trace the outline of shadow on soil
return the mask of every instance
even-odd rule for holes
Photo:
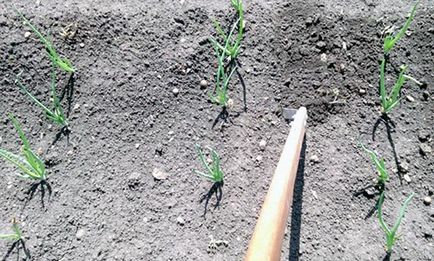
[[[288,261],[294,261],[299,260],[300,237],[301,229],[301,220],[303,200],[304,176],[305,159],[306,143],[306,137],[305,135],[300,155],[300,157],[293,195],[294,195],[293,199],[291,217],[291,226],[290,237],[289,256]]]
[[[200,202],[201,203],[205,201],[204,212],[203,217],[206,217],[209,201],[215,193],[216,198],[216,202],[214,206],[214,209],[218,208],[220,205],[223,195],[223,191],[222,186],[223,188],[223,182],[215,182],[206,194],[205,194],[201,197]]]
[[[2,261],[5,261],[9,259],[14,252],[15,249],[16,251],[16,260],[31,260],[31,257],[30,252],[27,248],[25,244],[25,241],[21,239],[22,240],[16,241],[14,242],[8,250],[6,254],[3,256]],[[21,258],[20,257],[21,248],[23,250],[25,257]]]
[[[369,199],[371,199],[377,196],[378,197],[375,204],[376,205],[372,206],[364,218],[366,220],[373,216],[376,211],[377,211],[379,202],[379,198],[378,196],[384,191],[384,186],[382,186],[378,184],[371,184],[362,188],[354,193],[353,194],[354,197],[357,197],[361,195]],[[368,189],[375,189],[375,192],[371,193],[368,193]]]
[[[242,66],[238,59],[236,61],[237,68],[236,66],[236,72],[243,90],[243,98],[244,112],[247,112],[247,108],[246,93],[246,87],[244,79],[242,75],[239,71],[238,68],[242,68]]]
[[[72,103],[73,101],[73,97],[75,81],[74,75],[73,72],[70,76],[66,85],[63,89],[61,95],[59,98],[60,102],[61,101],[65,98],[67,102],[66,113],[66,118],[70,117]],[[56,135],[54,140],[52,143],[52,145],[56,144],[62,137],[62,136],[66,137],[67,142],[67,146],[69,145],[69,141],[71,130],[67,127],[69,126],[65,126],[60,129],[60,130]]]
[[[383,261],[390,261],[391,259],[391,253],[387,253],[385,257],[384,256]]]
[[[215,129],[213,128],[220,122],[221,122],[220,129],[225,123],[229,122],[234,125],[236,124],[232,121],[232,118],[236,118],[240,116],[240,113],[232,114],[234,115],[229,114],[229,113],[226,107],[223,107],[221,112],[219,113],[214,121],[212,126],[211,129]]]
[[[65,97],[67,102],[67,106],[66,115],[68,119],[70,115],[73,98],[74,88],[75,80],[73,72],[69,77],[68,82],[62,91],[62,93],[59,99],[61,102]]]
[[[52,189],[50,184],[46,181],[40,181],[40,182],[33,184],[26,193],[28,196],[25,203],[23,207],[23,209],[26,208],[27,204],[33,199],[39,188],[39,191],[41,195],[41,197],[40,199],[42,208],[45,209],[45,200],[46,196],[48,196],[48,201],[50,200],[52,193]],[[48,195],[45,193],[48,192]]]
[[[62,136],[66,137],[67,145],[68,146],[69,146],[70,132],[71,134],[70,128],[69,130],[68,126],[65,126],[60,129],[60,130],[56,135],[54,140],[51,145],[53,146],[54,145],[62,138]]]
[[[376,132],[380,124],[382,123],[386,126],[387,137],[391,147],[397,170],[397,174],[402,186],[402,173],[401,171],[399,159],[396,150],[394,141],[392,135],[396,126],[394,122],[386,115],[383,115],[379,117],[374,125],[372,132],[372,140],[375,141],[375,138]]]

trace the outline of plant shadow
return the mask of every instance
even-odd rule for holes
[[[15,250],[16,250],[16,260],[31,260],[31,256],[30,252],[26,246],[25,241],[22,239],[19,240],[14,242],[3,257],[1,261],[5,261],[9,259]],[[21,258],[20,257],[20,252],[21,248],[23,250],[25,257]]]
[[[372,140],[375,141],[376,133],[377,129],[382,122],[386,127],[387,137],[391,147],[397,171],[397,174],[399,178],[401,184],[402,186],[402,173],[401,171],[399,158],[397,153],[396,150],[395,144],[392,135],[392,133],[396,127],[395,123],[385,114],[382,114],[377,120],[374,125],[372,132]]]
[[[244,112],[247,112],[247,108],[246,95],[246,87],[244,79],[241,73],[239,71],[237,66],[236,72],[243,90],[243,106],[244,106],[243,108]],[[238,64],[238,59],[237,62]]]
[[[246,85],[244,79],[242,75],[238,69],[243,67],[239,59],[237,58],[233,60],[232,59],[229,65],[230,69],[230,72],[234,67],[238,78],[242,87],[243,101],[243,111],[246,112],[247,112],[246,89]]]
[[[69,126],[63,126],[56,135],[54,140],[51,145],[52,146],[56,144],[62,137],[66,137],[67,145],[68,146],[69,146],[70,136],[71,131],[70,130],[68,127]]]
[[[298,168],[295,182],[294,189],[292,205],[291,218],[289,249],[289,256],[288,261],[294,261],[299,260],[300,240],[302,216],[303,197],[304,179],[305,160],[306,144],[306,137],[305,135],[300,154],[300,159],[298,164]]]
[[[28,196],[24,204],[23,209],[25,209],[30,201],[33,199],[38,190],[38,188],[41,195],[40,199],[42,208],[45,210],[45,200],[46,196],[48,196],[48,201],[50,201],[52,193],[52,188],[48,181],[39,181],[31,186],[26,193]],[[47,191],[48,195],[46,195]]]
[[[235,118],[240,116],[240,113],[238,113],[231,115],[228,111],[226,107],[222,107],[222,109],[217,116],[213,122],[211,129],[214,129],[216,125],[220,122],[221,122],[221,125],[219,126],[223,126],[223,124],[229,122],[232,124],[234,124],[234,123],[231,118]]]
[[[384,256],[383,261],[390,261],[391,259],[391,253],[387,253],[385,257]]]
[[[216,202],[214,206],[214,209],[218,208],[220,205],[223,195],[223,191],[222,186],[223,188],[223,182],[215,182],[208,191],[208,192],[201,197],[200,202],[201,203],[205,201],[204,210],[204,214],[202,215],[205,219],[208,208],[209,202],[213,195],[215,194],[216,198]]]
[[[373,216],[377,210],[378,209],[379,199],[380,199],[379,196],[384,190],[384,186],[382,186],[378,184],[370,184],[366,186],[353,193],[353,197],[357,197],[361,195],[369,199],[371,199],[377,196],[378,197],[374,206],[371,207],[366,215],[365,214],[364,220],[366,220]],[[368,194],[367,189],[371,189],[369,188],[373,188],[375,189],[375,193],[369,193]]]
[[[59,98],[60,102],[61,101],[65,98],[66,98],[67,104],[66,116],[68,119],[70,115],[73,98],[74,89],[75,81],[74,74],[73,72],[70,76],[66,85],[63,89],[60,97]]]

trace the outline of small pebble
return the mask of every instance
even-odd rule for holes
[[[425,156],[432,153],[432,149],[428,144],[424,143],[423,143],[419,145],[420,153]]]
[[[174,88],[172,91],[175,96],[179,94],[179,89],[178,88]]]
[[[425,142],[429,140],[430,136],[430,133],[428,131],[424,130],[420,130],[418,133],[418,137],[421,142]]]
[[[259,146],[261,150],[264,150],[266,146],[267,142],[265,140],[261,140],[259,143]]]
[[[174,133],[174,131],[170,131],[169,130],[168,135],[173,135]]]
[[[140,146],[140,144],[138,143],[137,144],[136,142],[135,147],[137,150]]]
[[[85,234],[85,230],[83,229],[79,229],[76,233],[76,237],[79,241]]]
[[[31,33],[29,32],[25,32],[24,37],[26,38],[30,37]]]
[[[324,53],[322,53],[320,57],[321,61],[323,62],[327,62],[327,55]]]
[[[234,100],[230,98],[229,98],[227,102],[227,106],[229,109],[233,108],[234,104]]]
[[[203,89],[207,87],[208,85],[208,81],[204,79],[200,81],[200,85],[201,89]]]
[[[322,49],[326,47],[326,43],[322,41],[318,41],[320,42],[317,42],[316,46],[320,49]]]
[[[319,199],[318,198],[317,192],[312,190],[312,194],[315,199]]]
[[[426,196],[423,201],[424,201],[425,206],[426,205],[430,205],[432,201],[431,197],[430,196]]]
[[[80,103],[79,105],[78,103],[74,105],[73,110],[75,111],[79,109],[80,107]]]
[[[362,89],[359,89],[359,94],[366,94],[366,90]]]
[[[342,48],[345,52],[347,50],[347,46],[346,42],[342,42]]]
[[[178,224],[183,225],[185,224],[185,221],[180,215],[176,220]]]
[[[257,162],[261,162],[263,158],[260,154],[256,159]]]
[[[411,181],[411,179],[409,175],[407,174],[406,173],[403,177],[406,182],[410,183]]]
[[[84,43],[80,43],[79,45],[82,49],[83,47],[84,49],[85,45]]]
[[[317,155],[313,155],[310,157],[310,161],[314,163],[318,163],[319,161],[319,157]]]
[[[406,99],[410,102],[414,102],[415,100],[412,96],[408,95],[407,94]]]
[[[164,171],[157,168],[154,168],[152,174],[155,179],[159,180],[163,180],[168,179],[166,178],[170,175],[168,173]]]
[[[408,163],[404,161],[405,162],[400,162],[398,166],[399,170],[403,173],[407,173],[409,169],[409,165]]]
[[[40,157],[43,153],[43,150],[40,146],[37,150],[38,157],[39,155]]]

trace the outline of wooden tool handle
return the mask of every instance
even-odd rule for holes
[[[293,190],[305,131],[307,116],[306,108],[301,107],[294,116],[291,129],[285,144],[268,191],[265,200],[246,254],[245,261],[276,261],[280,260],[281,249],[289,212],[289,208],[292,202]]]

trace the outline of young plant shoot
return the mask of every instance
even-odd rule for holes
[[[19,156],[0,148],[0,157],[16,166],[21,172],[18,175],[23,178],[42,181],[46,180],[46,175],[45,166],[42,160],[31,150],[30,145],[24,133],[21,128],[19,123],[12,114],[9,114],[9,117],[18,133],[19,136],[23,144],[21,151],[23,156]]]
[[[384,40],[384,53],[387,54],[391,51],[396,43],[402,38],[409,27],[411,23],[414,18],[417,6],[419,4],[419,0],[413,7],[409,16],[404,25],[400,30],[399,32],[394,35],[387,35]]]
[[[22,233],[18,225],[18,223],[15,218],[12,221],[12,229],[13,233],[9,234],[0,234],[0,240],[5,240],[18,241],[22,240]]]
[[[68,123],[59,99],[56,92],[56,76],[54,62],[53,60],[53,66],[51,72],[51,80],[50,85],[52,105],[52,109],[50,109],[41,102],[34,96],[32,95],[20,80],[20,73],[15,80],[15,84],[19,86],[22,91],[37,105],[42,109],[48,119],[52,120],[55,123],[63,127],[67,127]]]
[[[212,161],[209,165],[206,160],[203,152],[201,147],[198,145],[196,145],[196,149],[199,157],[200,162],[206,171],[205,173],[200,171],[194,170],[195,173],[208,179],[214,182],[215,183],[223,183],[223,180],[224,174],[220,166],[220,160],[219,156],[215,150],[211,149],[210,148]]]
[[[238,56],[240,52],[241,42],[243,38],[244,30],[244,18],[242,0],[231,0],[231,3],[238,15],[238,18],[236,22],[233,26],[228,36],[221,27],[220,23],[214,20],[214,25],[216,29],[217,33],[218,33],[225,43],[225,45],[219,44],[215,39],[211,38],[210,41],[222,51],[226,53],[231,59],[231,60],[235,60]],[[238,32],[235,38],[233,37],[234,31],[238,26]]]
[[[216,83],[215,90],[214,89],[215,94],[210,94],[210,98],[212,102],[218,104],[224,109],[228,106],[228,102],[229,100],[227,92],[228,92],[228,87],[230,80],[236,69],[235,67],[231,69],[231,71],[228,75],[225,68],[225,52],[221,52],[214,43],[214,48],[217,58],[217,64],[218,66],[215,79]]]
[[[399,75],[397,80],[389,94],[387,94],[385,83],[385,71],[388,55],[395,45],[402,37],[405,33],[414,17],[417,6],[419,2],[417,2],[413,7],[410,15],[406,22],[399,32],[395,36],[387,35],[384,40],[384,57],[381,61],[380,68],[380,85],[381,111],[383,115],[386,115],[399,103],[401,90],[406,80],[411,80],[419,84],[420,84],[417,80],[410,76],[404,74],[407,68],[406,64],[401,66]]]
[[[405,201],[401,207],[400,210],[398,217],[394,224],[392,228],[388,228],[390,227],[384,222],[382,209],[384,201],[384,191],[383,191],[380,196],[379,202],[378,205],[378,219],[381,227],[385,233],[386,237],[386,251],[389,256],[392,252],[392,249],[397,240],[400,238],[400,235],[397,235],[397,231],[407,208],[409,203],[415,194],[413,192]]]
[[[38,37],[45,47],[45,48],[50,59],[51,60],[62,70],[69,73],[73,73],[76,71],[75,70],[70,61],[66,58],[62,58],[57,52],[54,47],[52,42],[42,35],[36,28],[20,11],[16,10],[16,11],[20,17],[21,17],[25,24],[27,24],[31,29]]]
[[[385,187],[386,182],[390,181],[389,180],[389,176],[385,167],[385,163],[384,159],[379,159],[376,153],[375,152],[368,149],[361,143],[360,144],[360,145],[366,153],[370,156],[371,160],[374,164],[378,174],[376,187],[380,190],[383,191]]]

